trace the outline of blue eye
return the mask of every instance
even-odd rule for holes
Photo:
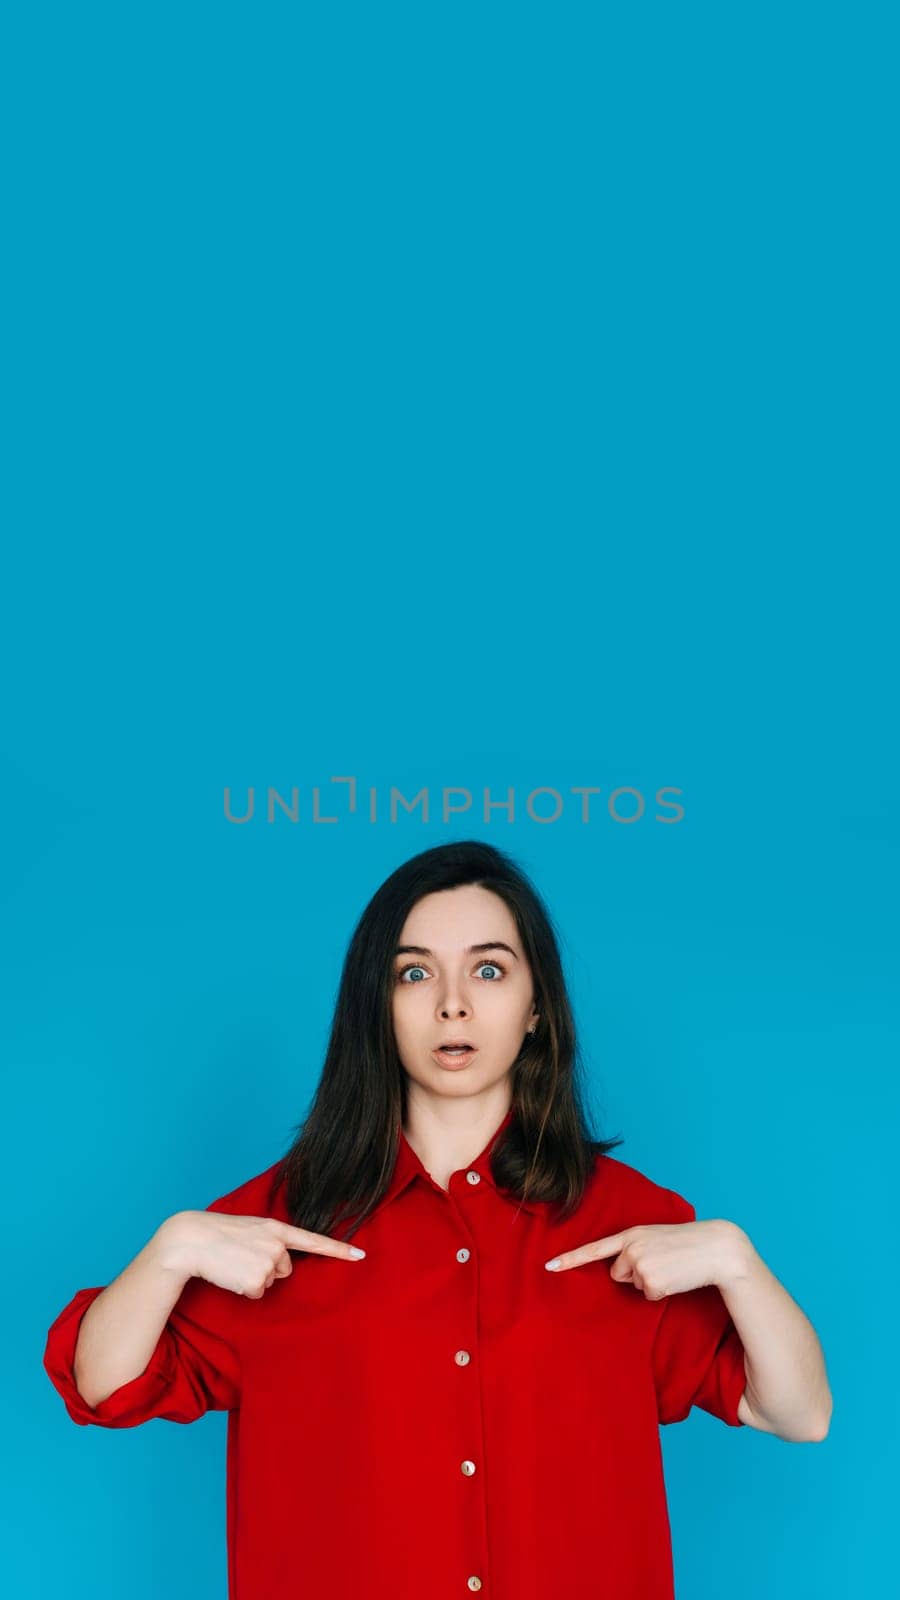
[[[414,972],[425,973],[425,969],[418,962],[403,967],[397,975],[399,981],[403,981],[409,973]],[[486,967],[492,969],[502,976],[507,969],[498,961],[491,960],[479,962],[476,970],[480,970]],[[421,978],[412,980],[413,982],[422,982]],[[498,982],[498,978],[492,978],[490,982]]]

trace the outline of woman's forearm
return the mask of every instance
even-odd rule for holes
[[[79,1394],[93,1408],[128,1381],[144,1374],[164,1327],[190,1276],[178,1254],[178,1214],[167,1219],[142,1249],[90,1305],[81,1322],[74,1360],[74,1375]]]
[[[725,1270],[718,1276],[718,1286],[744,1346],[748,1404],[783,1438],[798,1440],[819,1439],[827,1436],[832,1410],[832,1400],[821,1343],[810,1321],[760,1256],[744,1231],[732,1224],[734,1235]]]

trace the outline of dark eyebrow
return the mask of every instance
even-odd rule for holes
[[[506,943],[502,941],[492,941],[469,946],[465,954],[471,954],[498,949],[507,950],[515,959],[519,959],[517,953]],[[433,958],[433,952],[426,948],[412,945],[398,946],[395,952],[395,957],[407,953]]]

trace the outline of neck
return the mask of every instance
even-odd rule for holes
[[[508,1084],[503,1081],[481,1095],[451,1099],[416,1090],[418,1086],[410,1085],[404,1131],[408,1142],[432,1178],[444,1189],[448,1189],[450,1174],[471,1164],[484,1151],[512,1104]]]

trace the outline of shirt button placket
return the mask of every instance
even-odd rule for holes
[[[479,1322],[478,1309],[478,1278],[473,1276],[473,1303],[470,1321],[473,1337],[473,1348],[477,1348],[477,1334]],[[465,1368],[471,1364],[472,1356],[469,1349],[458,1349],[454,1354],[454,1360],[457,1366]],[[467,1458],[460,1462],[460,1470],[463,1476],[470,1477],[476,1475],[477,1465],[474,1460]],[[473,1592],[483,1590],[483,1578],[476,1574],[470,1574],[466,1581],[467,1590]],[[481,1409],[479,1404],[473,1412],[473,1430],[481,1438]],[[466,1174],[467,1185],[474,1188],[481,1182],[480,1173],[470,1169]],[[456,1258],[459,1263],[464,1264],[470,1261],[471,1251],[464,1246],[457,1249]],[[482,1518],[482,1535],[486,1543],[485,1509],[482,1496],[481,1508]],[[480,1382],[480,1375],[476,1369],[469,1381]],[[473,1389],[473,1397],[477,1402],[479,1398]]]

